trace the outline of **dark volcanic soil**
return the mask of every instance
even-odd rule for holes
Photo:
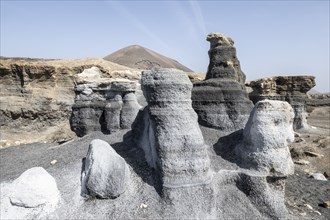
[[[295,164],[295,174],[288,178],[286,186],[286,204],[293,218],[300,219],[330,219],[330,209],[319,206],[322,202],[330,200],[330,181],[322,181],[309,178],[309,173],[317,172],[322,173],[330,171],[330,107],[322,107],[322,109],[316,109],[312,112],[308,122],[312,125],[324,128],[322,129],[315,129],[308,133],[304,132],[297,132],[295,141],[290,147],[292,156],[294,161],[302,160],[309,164],[303,165],[299,164]],[[66,176],[61,176],[61,172],[69,173],[68,169],[78,169],[77,164],[81,163],[81,159],[86,156],[87,151],[90,141],[96,138],[102,139],[110,143],[118,152],[127,150],[116,144],[123,141],[123,137],[129,130],[124,130],[110,135],[105,135],[101,133],[95,133],[60,145],[55,143],[51,144],[44,144],[38,143],[7,148],[0,150],[0,176],[1,182],[10,182],[16,178],[27,169],[37,166],[43,166],[50,174],[64,179]],[[318,154],[318,156],[311,157],[306,151]],[[52,160],[57,160],[57,164],[51,165]],[[77,178],[77,183],[79,186],[79,181]],[[91,217],[94,213],[89,213]],[[61,187],[61,183],[57,184]]]

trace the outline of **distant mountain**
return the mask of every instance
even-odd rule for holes
[[[179,63],[179,62],[173,59],[169,58],[151,50],[138,45],[133,45],[121,49],[103,58],[106,60],[122,65],[137,69],[152,69],[153,67],[174,68],[182,70],[186,72],[193,72],[192,70]]]

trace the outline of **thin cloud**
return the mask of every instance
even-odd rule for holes
[[[198,27],[199,31],[200,32],[204,35],[208,34],[207,33],[204,17],[200,6],[199,5],[197,1],[189,1],[190,6],[192,10],[193,16],[194,17]]]
[[[165,48],[169,48],[169,45],[167,44],[158,36],[150,29],[145,25],[141,22],[140,23],[139,19],[130,12],[119,2],[115,1],[116,2],[109,2],[109,4],[113,7],[123,15],[124,15],[126,19],[128,19],[130,23],[131,23],[139,29],[146,35],[153,40],[159,45],[160,45]]]

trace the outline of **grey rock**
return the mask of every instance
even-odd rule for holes
[[[128,186],[130,181],[130,172],[127,164],[123,158],[119,155],[116,152],[107,142],[97,139],[95,139],[90,143],[84,166],[81,178],[81,194],[85,196],[93,196],[103,198],[115,198],[119,196],[124,193]]]
[[[129,128],[134,120],[137,113],[140,107],[136,100],[135,93],[137,83],[133,81],[123,81],[125,80],[115,81],[105,80],[103,77],[94,82],[90,81],[83,81],[75,87],[76,96],[74,105],[72,107],[72,112],[70,122],[71,129],[80,137],[94,131],[101,131],[104,133],[109,133],[121,129]],[[123,104],[122,100],[123,96],[125,99]]]
[[[110,132],[120,129],[121,112],[123,105],[122,97],[120,95],[116,95],[112,100],[109,100],[109,102],[105,107],[105,119],[107,127],[107,128]]]
[[[310,175],[309,173],[309,178],[313,178],[314,179],[323,181],[327,181],[327,178],[321,173],[311,173]]]
[[[211,47],[209,51],[210,62],[205,80],[194,83],[194,87],[192,92],[193,108],[197,112],[199,123],[204,126],[217,129],[226,132],[232,132],[244,128],[253,106],[252,102],[248,98],[244,84],[245,80],[245,76],[240,67],[239,61],[236,55],[236,50],[231,39],[224,36],[218,33],[212,33],[208,35],[207,40],[211,42]]]
[[[125,128],[130,128],[136,117],[141,107],[138,102],[137,99],[136,95],[133,93],[129,93],[123,96],[123,104],[122,108],[121,115],[120,127],[124,129]]]
[[[307,123],[307,118],[308,116],[306,108],[307,92],[315,86],[315,76],[277,76],[275,77],[264,78],[249,82],[247,85],[252,88],[252,92],[249,93],[249,98],[255,103],[261,100],[267,99],[274,100],[287,101],[291,105],[294,110],[295,115],[293,125],[295,130],[307,130],[311,128]]]
[[[28,208],[32,208],[47,204],[50,205],[55,205],[58,203],[60,196],[55,179],[42,167],[33,167],[20,175],[17,179],[13,181],[12,185],[13,191],[12,195],[10,196],[10,200],[13,205]]]
[[[189,186],[199,184],[204,184],[210,180],[210,161],[207,154],[208,147],[205,143],[197,121],[197,116],[191,105],[191,93],[192,85],[188,77],[184,72],[174,69],[161,69],[153,71],[143,71],[141,81],[142,89],[146,98],[148,105],[144,110],[140,112],[135,124],[133,126],[133,135],[138,146],[144,150],[147,162],[159,172],[163,187],[172,188],[183,186]]]
[[[135,92],[136,90],[136,82],[132,81],[115,81],[111,83],[111,89],[112,91],[121,92]]]
[[[255,169],[263,173],[280,176],[286,176],[294,173],[294,167],[289,150],[288,143],[294,142],[294,133],[292,125],[294,115],[292,107],[286,102],[270,100],[264,100],[258,102],[251,113],[249,120],[243,132],[243,141],[236,149],[237,154],[241,157],[241,162],[245,167]]]

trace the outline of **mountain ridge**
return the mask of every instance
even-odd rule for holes
[[[154,51],[139,45],[131,45],[120,49],[104,57],[103,59],[122,65],[137,69],[147,69],[149,70],[155,67],[170,68],[175,68],[187,72],[193,72],[192,70],[180,63],[178,61],[160,54]]]

